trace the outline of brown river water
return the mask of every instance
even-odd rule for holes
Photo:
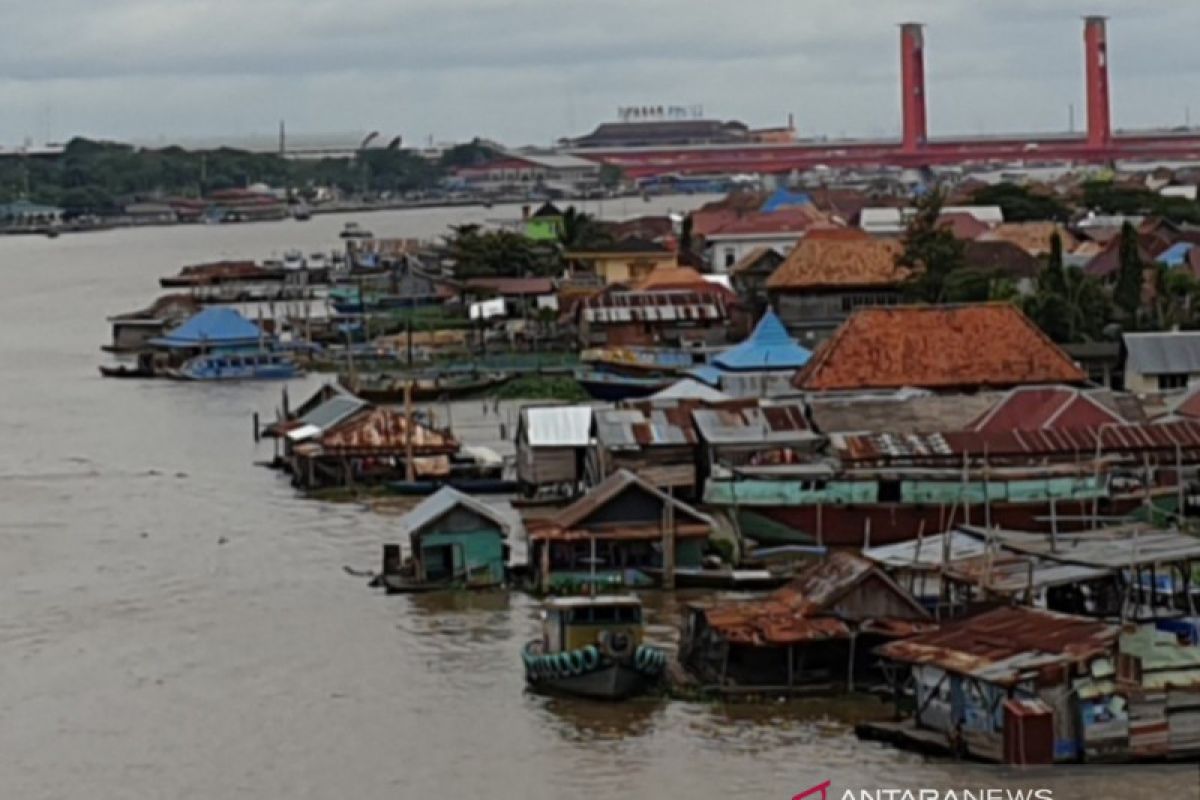
[[[650,701],[611,706],[539,697],[525,692],[518,648],[537,631],[537,604],[522,594],[391,598],[376,594],[341,567],[371,568],[395,526],[395,516],[298,499],[284,480],[252,463],[270,456],[270,445],[252,443],[250,415],[278,405],[278,384],[207,385],[103,380],[96,370],[108,332],[105,315],[139,308],[157,294],[156,278],[189,263],[225,257],[265,257],[292,247],[329,250],[347,217],[318,217],[306,223],[122,230],[75,236],[0,238],[0,798],[560,798],[571,797],[786,798],[828,778],[839,786],[987,785],[997,777],[855,739],[850,722],[884,709],[877,701],[732,704]],[[1135,793],[1196,797],[1196,776],[1149,767],[1133,772],[1023,777],[1024,785],[1057,785],[1056,796],[1123,797]],[[453,222],[517,215],[515,208],[379,212],[356,218],[379,235],[435,236]],[[456,406],[453,419],[465,437],[483,445],[497,438],[495,418],[482,418],[477,402]],[[648,593],[652,638],[672,644],[678,599]],[[616,217],[685,207],[699,200],[614,201],[602,211]],[[293,400],[319,385],[319,376],[291,386]]]

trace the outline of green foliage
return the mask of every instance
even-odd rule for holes
[[[463,279],[475,277],[520,277],[553,275],[559,270],[560,260],[553,249],[531,241],[521,234],[505,230],[486,231],[476,224],[453,226],[451,235],[445,241],[447,255],[453,260],[455,276]]]
[[[1113,301],[1130,321],[1135,320],[1141,304],[1144,278],[1144,268],[1139,255],[1139,246],[1137,232],[1131,223],[1127,222],[1122,227],[1119,246],[1119,272],[1113,292]]]
[[[313,186],[331,186],[347,192],[400,192],[437,187],[448,168],[430,162],[413,152],[393,148],[363,151],[353,158],[311,160],[290,160],[271,153],[254,153],[226,148],[208,151],[188,151],[181,148],[136,149],[128,145],[76,138],[67,143],[61,156],[53,158],[0,158],[0,203],[28,195],[34,201],[63,205],[68,212],[101,213],[138,197],[161,196],[201,196],[212,191],[263,183],[309,197]]]
[[[496,395],[502,399],[556,400],[574,403],[586,401],[589,396],[576,381],[568,377],[558,376],[526,375],[514,379],[504,384],[497,390]]]
[[[438,166],[443,170],[478,166],[496,158],[499,154],[496,150],[483,143],[480,139],[476,138],[470,142],[453,146],[442,153]]]
[[[1040,277],[1037,291],[1023,302],[1024,312],[1054,341],[1064,343],[1100,340],[1104,338],[1104,328],[1113,318],[1113,308],[1107,292],[1099,281],[1077,269],[1063,271],[1063,291],[1055,291],[1047,282],[1046,272]]]
[[[973,193],[972,202],[979,205],[997,205],[1002,209],[1005,221],[1014,222],[1050,220],[1065,222],[1070,219],[1070,209],[1054,197],[1032,192],[1022,186],[1011,183],[1000,183],[995,185],[984,187]]]
[[[598,179],[602,186],[609,189],[614,189],[618,187],[624,179],[624,172],[619,166],[606,163],[601,165],[599,172]]]
[[[594,216],[578,210],[573,206],[569,206],[562,214],[562,223],[559,233],[559,243],[564,251],[574,251],[585,250],[590,247],[604,245],[611,243],[612,237],[606,227],[596,220]]]
[[[1177,223],[1189,223],[1200,224],[1200,203],[1185,198],[1165,197],[1148,189],[1119,187],[1108,181],[1089,181],[1083,185],[1083,203],[1087,208],[1110,214],[1158,216]]]
[[[915,271],[915,276],[909,281],[908,292],[913,299],[931,303],[939,303],[948,301],[947,278],[965,267],[964,247],[948,228],[937,224],[944,202],[944,195],[939,189],[928,193],[918,201],[915,214],[908,226],[904,239],[904,248],[897,258],[897,264]],[[951,287],[957,291],[971,291],[965,284],[970,283],[970,278],[963,278],[957,288],[952,281]]]
[[[1066,293],[1066,283],[1063,259],[1063,245],[1061,235],[1056,231],[1051,237],[1049,254],[1047,258],[1047,262],[1040,279],[1041,284],[1048,291],[1061,296]]]

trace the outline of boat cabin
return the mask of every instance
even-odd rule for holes
[[[608,632],[609,637],[618,634],[624,636],[630,652],[643,642],[642,603],[637,597],[631,595],[609,596],[556,598],[549,601],[543,611],[543,652],[550,653],[570,651],[596,644],[602,632]]]

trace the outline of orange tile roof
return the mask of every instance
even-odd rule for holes
[[[708,285],[701,274],[691,267],[669,267],[657,266],[644,279],[633,288],[643,291],[654,289],[675,288],[687,288]]]
[[[1049,253],[1051,236],[1057,231],[1062,239],[1064,252],[1072,252],[1078,245],[1076,238],[1062,226],[1052,222],[1040,222],[1003,223],[988,232],[981,235],[978,239],[986,241],[999,240],[1011,242],[1033,255],[1043,255]]]
[[[815,231],[801,240],[767,282],[767,289],[809,289],[839,287],[891,286],[903,282],[910,274],[910,270],[896,265],[895,260],[902,249],[898,241],[845,235],[840,231],[830,230]]]
[[[1086,374],[1018,309],[1007,303],[933,307],[921,306],[866,309],[854,313],[796,376],[795,386],[809,391],[914,388],[959,389],[1055,383],[1076,384],[1086,381]]]

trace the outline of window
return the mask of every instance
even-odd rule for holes
[[[1160,391],[1164,391],[1187,388],[1189,375],[1185,373],[1158,374],[1158,387]]]
[[[729,247],[724,250],[724,267],[732,267],[736,262],[736,252],[735,248]]]

